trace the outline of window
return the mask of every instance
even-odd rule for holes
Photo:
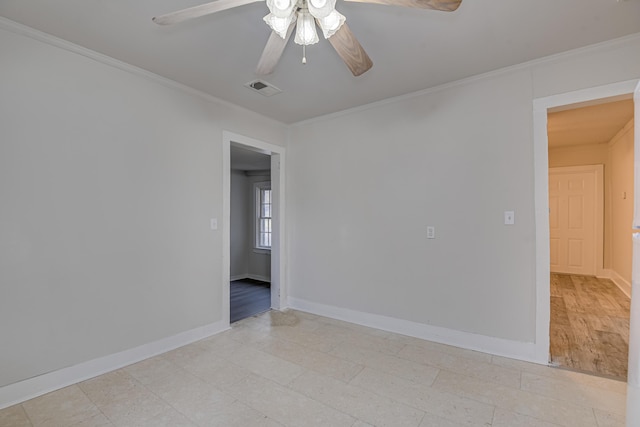
[[[255,248],[268,250],[271,249],[272,227],[272,194],[270,182],[260,182],[254,184],[255,191],[256,221],[256,225],[255,229],[256,233],[255,240]]]

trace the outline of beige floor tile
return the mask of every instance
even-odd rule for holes
[[[200,393],[204,390],[208,390],[213,389],[218,390],[215,386],[207,383],[200,378],[185,370],[181,370],[164,377],[149,382],[146,387],[157,396],[173,405],[175,399],[188,398],[191,393]]]
[[[297,330],[308,332],[315,330],[322,324],[317,316],[311,315],[294,310],[285,310],[281,312],[272,310],[262,315],[254,317],[238,322],[234,325],[244,326],[253,329],[271,332],[273,330],[279,328],[289,329],[294,328]]]
[[[411,344],[403,348],[397,356],[419,363],[427,364],[440,369],[444,369],[475,377],[481,379],[516,388],[520,388],[520,377],[521,373],[519,370],[506,367],[497,366],[487,362],[466,357],[460,357],[455,355],[451,352],[443,352],[420,346]]]
[[[366,422],[359,420],[358,420],[351,426],[354,427],[375,427],[374,425],[366,423]]]
[[[429,386],[383,373],[370,368],[366,368],[352,380],[351,384],[384,396],[431,414],[453,421],[474,426],[484,426],[490,423],[493,417],[494,406],[450,393],[437,390]]]
[[[262,351],[281,358],[318,373],[326,375],[344,382],[348,382],[363,369],[363,365],[308,348],[290,341],[282,340],[274,340],[262,348]]]
[[[572,403],[551,398],[526,391],[515,389],[498,384],[485,381],[475,378],[446,371],[441,371],[433,386],[436,389],[490,404],[509,411],[569,427],[596,427],[596,422],[591,408],[580,406]]]
[[[210,412],[210,417],[206,420],[201,421],[199,425],[203,427],[217,427],[221,426],[228,427],[283,427],[281,424],[252,408],[236,400],[229,405],[222,408],[216,412]]]
[[[23,403],[23,407],[34,427],[45,426],[72,426],[93,418],[102,414],[98,408],[76,384],[56,391],[31,400]]]
[[[497,408],[493,419],[492,427],[561,427],[561,425],[545,421],[535,418],[519,414],[505,410],[501,408]]]
[[[343,342],[335,347],[329,354],[363,365],[403,378],[428,385],[432,384],[440,369],[428,365],[401,358],[397,356],[377,352],[365,349],[350,342]]]
[[[572,381],[566,378],[560,379],[551,378],[525,372],[522,375],[522,389],[527,391],[561,400],[572,402],[579,405],[600,409],[604,411],[611,412],[621,415],[624,415],[626,411],[626,394],[622,394],[587,385],[581,382],[576,381]]]
[[[184,369],[190,373],[207,382],[214,385],[222,390],[236,383],[251,374],[252,372],[227,360],[223,360],[221,363],[204,362],[200,361],[191,365],[187,365]]]
[[[436,351],[442,353],[449,354],[456,357],[460,357],[478,361],[490,363],[492,360],[492,355],[472,350],[459,348],[454,346],[434,342],[412,337],[401,336],[401,340],[406,344],[419,347],[431,351]]]
[[[465,427],[469,424],[464,424],[449,420],[432,414],[426,413],[419,427]],[[490,426],[490,424],[485,424],[486,426]]]
[[[125,367],[124,370],[137,380],[143,385],[147,383],[151,380],[157,379],[167,375],[180,369],[181,367],[169,361],[168,359],[161,356],[156,356]]]
[[[599,427],[625,427],[625,416],[623,415],[608,412],[597,409],[594,409],[594,413]]]
[[[276,338],[293,342],[316,351],[328,352],[345,339],[341,337],[322,334],[318,334],[316,330],[310,331],[302,331],[295,328],[289,328],[284,327],[280,328],[274,328],[271,333]]]
[[[72,427],[114,427],[114,424],[104,415],[101,413],[90,418],[69,426],[69,425],[65,424],[65,426]]]
[[[113,424],[117,426],[148,425],[151,420],[160,414],[170,409],[170,406],[164,401],[146,389],[138,389],[122,395],[120,399],[115,400],[103,405],[99,405],[100,411],[106,415]]]
[[[232,338],[232,330],[231,330],[213,336],[195,343],[193,344],[208,352],[211,352],[216,355],[225,358],[232,358],[235,351],[245,346],[244,344]]]
[[[298,365],[267,353],[247,346],[241,346],[229,360],[235,364],[257,375],[259,375],[283,385],[286,385],[299,375],[303,373],[304,369]]]
[[[424,416],[424,412],[355,386],[349,385],[331,378],[311,372],[307,372],[293,381],[289,387],[309,397],[319,401],[333,408],[379,427],[389,427],[412,426],[417,427]]]
[[[32,425],[26,414],[22,405],[15,405],[10,407],[0,410],[0,427],[31,427]]]
[[[111,372],[77,384],[91,400],[98,406],[105,405],[126,398],[127,395],[133,393],[137,390],[144,389],[144,386],[140,383],[123,369]]]
[[[314,333],[320,336],[331,337],[342,342],[347,342],[358,347],[376,352],[393,355],[398,353],[405,345],[402,341],[387,339],[386,336],[380,336],[358,331],[354,326],[348,327],[327,324],[319,327]],[[364,329],[364,327],[359,328]]]
[[[245,404],[286,426],[295,427],[303,426],[310,427],[318,426],[349,427],[353,425],[356,420],[350,416],[327,406],[302,394],[261,377],[252,375],[231,387],[229,391],[232,395]]]
[[[136,427],[197,427],[197,425],[191,422],[189,419],[179,412],[172,408],[168,408],[149,420],[143,421],[140,423],[136,424]]]
[[[626,383],[619,381],[610,379],[567,370],[513,359],[496,356],[492,356],[492,364],[507,367],[542,376],[557,379],[566,379],[575,382],[579,382],[591,386],[600,388],[606,390],[624,394],[627,389]]]

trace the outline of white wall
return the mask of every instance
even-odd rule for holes
[[[230,221],[231,225],[230,234],[230,275],[231,279],[248,276],[249,264],[248,259],[250,248],[248,245],[251,237],[251,232],[247,225],[250,220],[252,207],[251,200],[247,197],[248,179],[244,172],[239,170],[231,170],[230,193]]]
[[[374,319],[379,326],[385,322],[438,332],[431,338],[471,346],[473,334],[502,339],[501,343],[532,343],[536,335],[536,259],[534,211],[533,104],[534,98],[640,77],[640,38],[636,36],[605,45],[589,48],[420,93],[301,123],[292,127],[289,145],[288,203],[290,296],[294,305],[327,312],[351,313],[355,318]],[[502,222],[504,210],[515,210],[515,226],[505,226]],[[502,351],[516,357],[530,357],[515,345]],[[426,240],[426,225],[436,226],[436,240]],[[460,331],[472,333],[451,340]],[[498,345],[488,349],[499,353]]]
[[[5,385],[217,322],[222,322],[222,232],[209,229],[209,218],[222,218],[222,133],[224,129],[280,145],[286,140],[284,125],[230,105],[183,90],[161,79],[146,78],[143,71],[128,72],[125,65],[110,66],[89,57],[100,57],[75,46],[81,55],[12,31],[0,25],[0,213],[0,386]]]

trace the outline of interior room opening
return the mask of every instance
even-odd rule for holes
[[[632,251],[632,228],[634,200],[634,153],[633,128],[634,105],[632,96],[600,100],[584,105],[559,107],[548,111],[549,222],[550,264],[550,357],[551,365],[626,381],[628,364],[629,328]]]
[[[232,144],[230,152],[230,302],[230,323],[264,312],[271,308],[271,263],[273,195],[271,185],[271,156]]]

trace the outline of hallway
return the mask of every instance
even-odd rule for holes
[[[624,381],[627,377],[630,299],[611,281],[594,277],[551,273],[551,304],[550,349],[552,365],[560,367]]]

